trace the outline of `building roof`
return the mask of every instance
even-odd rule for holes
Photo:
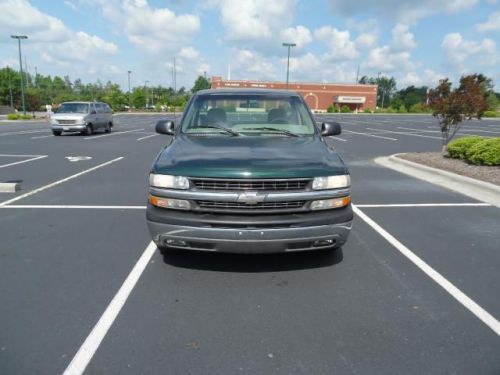
[[[199,94],[213,94],[218,95],[231,94],[240,95],[249,94],[262,95],[285,96],[299,96],[299,94],[294,91],[288,90],[284,90],[261,88],[243,88],[239,87],[237,88],[221,88],[201,90],[196,93]]]

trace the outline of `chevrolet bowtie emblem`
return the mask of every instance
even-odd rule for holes
[[[245,192],[243,193],[238,195],[238,197],[237,202],[242,203],[244,203],[248,205],[254,205],[264,201],[265,199],[265,195],[262,195],[257,192]]]

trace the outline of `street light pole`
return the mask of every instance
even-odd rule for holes
[[[127,71],[128,75],[128,97],[129,113],[131,110],[131,96],[130,79],[130,74],[133,72],[129,70]]]
[[[286,88],[288,91],[289,87],[289,67],[290,55],[290,51],[291,47],[295,47],[297,45],[294,43],[282,43],[282,46],[287,47],[288,51],[287,63],[287,67],[286,84]]]
[[[26,115],[26,107],[24,89],[23,71],[22,67],[21,46],[21,39],[25,39],[29,38],[25,35],[11,35],[11,38],[19,40],[18,41],[19,58],[20,68],[21,88],[23,114]]]

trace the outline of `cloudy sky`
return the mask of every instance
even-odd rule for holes
[[[481,72],[494,79],[496,89],[500,92],[500,0],[256,0],[50,0],[0,0],[0,66],[18,67],[17,45],[10,34],[26,34],[30,38],[23,43],[23,52],[27,58],[28,69],[34,74],[35,65],[39,73],[83,78],[84,82],[112,80],[127,88],[127,70],[132,70],[132,85],[155,84],[170,85],[173,58],[177,63],[177,85],[190,88],[198,74],[227,76],[229,65],[232,79],[284,80],[286,76],[286,51],[281,42],[295,42],[290,63],[290,75],[292,81],[354,82],[358,65],[361,75],[375,76],[379,73],[396,78],[400,87],[408,85],[434,85],[442,76],[456,80],[462,73]]]

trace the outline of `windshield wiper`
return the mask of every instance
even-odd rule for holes
[[[210,128],[222,130],[229,134],[233,136],[237,136],[241,135],[237,132],[223,126],[219,125],[206,125],[198,127],[201,128]]]
[[[271,127],[259,127],[257,128],[245,128],[242,130],[262,130],[269,131],[278,132],[285,135],[295,137],[299,137],[299,135],[284,129],[280,129]]]

